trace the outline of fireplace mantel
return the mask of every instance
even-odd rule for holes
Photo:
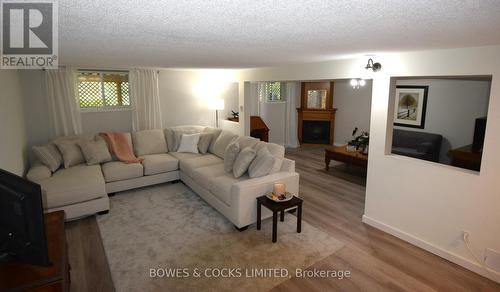
[[[335,113],[337,109],[333,108],[333,94],[334,82],[301,82],[301,107],[297,108],[298,116],[298,121],[297,130],[299,143],[303,143],[303,121],[328,121],[330,124],[329,133],[329,144],[333,145],[335,117]],[[308,103],[307,100],[309,90],[326,90],[326,100],[324,104],[324,108],[307,108]]]

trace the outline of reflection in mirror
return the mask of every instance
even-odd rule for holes
[[[391,153],[454,166],[476,171],[480,170],[487,118],[491,81],[491,76],[480,76],[466,77],[457,76],[453,77],[427,78],[412,77],[394,78],[390,107],[394,108],[392,146]]]
[[[327,90],[308,90],[307,95],[307,108],[312,109],[326,109]]]

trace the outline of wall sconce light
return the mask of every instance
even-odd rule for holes
[[[379,63],[378,62],[374,63],[375,62],[371,59],[373,58],[369,58],[367,65],[366,64],[365,69],[372,69],[373,72],[376,72],[381,70],[382,65]]]
[[[364,79],[351,79],[350,84],[354,89],[357,89],[361,87],[365,86],[366,82]]]

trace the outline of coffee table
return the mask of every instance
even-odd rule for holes
[[[276,202],[268,198],[264,195],[257,198],[257,230],[261,230],[261,206],[263,205],[273,212],[272,242],[275,243],[277,240],[277,213],[280,212],[280,221],[283,222],[285,217],[285,210],[295,207],[297,207],[297,233],[301,233],[302,206],[303,200],[295,196],[291,200],[284,202]]]
[[[359,152],[349,152],[346,150],[346,146],[333,146],[325,149],[325,162],[326,166],[325,168],[328,172],[329,168],[330,161],[333,160],[366,168],[368,163],[368,154],[363,154]]]

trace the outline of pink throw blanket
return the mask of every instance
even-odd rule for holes
[[[118,160],[128,164],[131,163],[141,163],[143,160],[143,158],[137,158],[134,154],[124,134],[122,133],[99,133],[105,140],[112,155],[116,156]]]

